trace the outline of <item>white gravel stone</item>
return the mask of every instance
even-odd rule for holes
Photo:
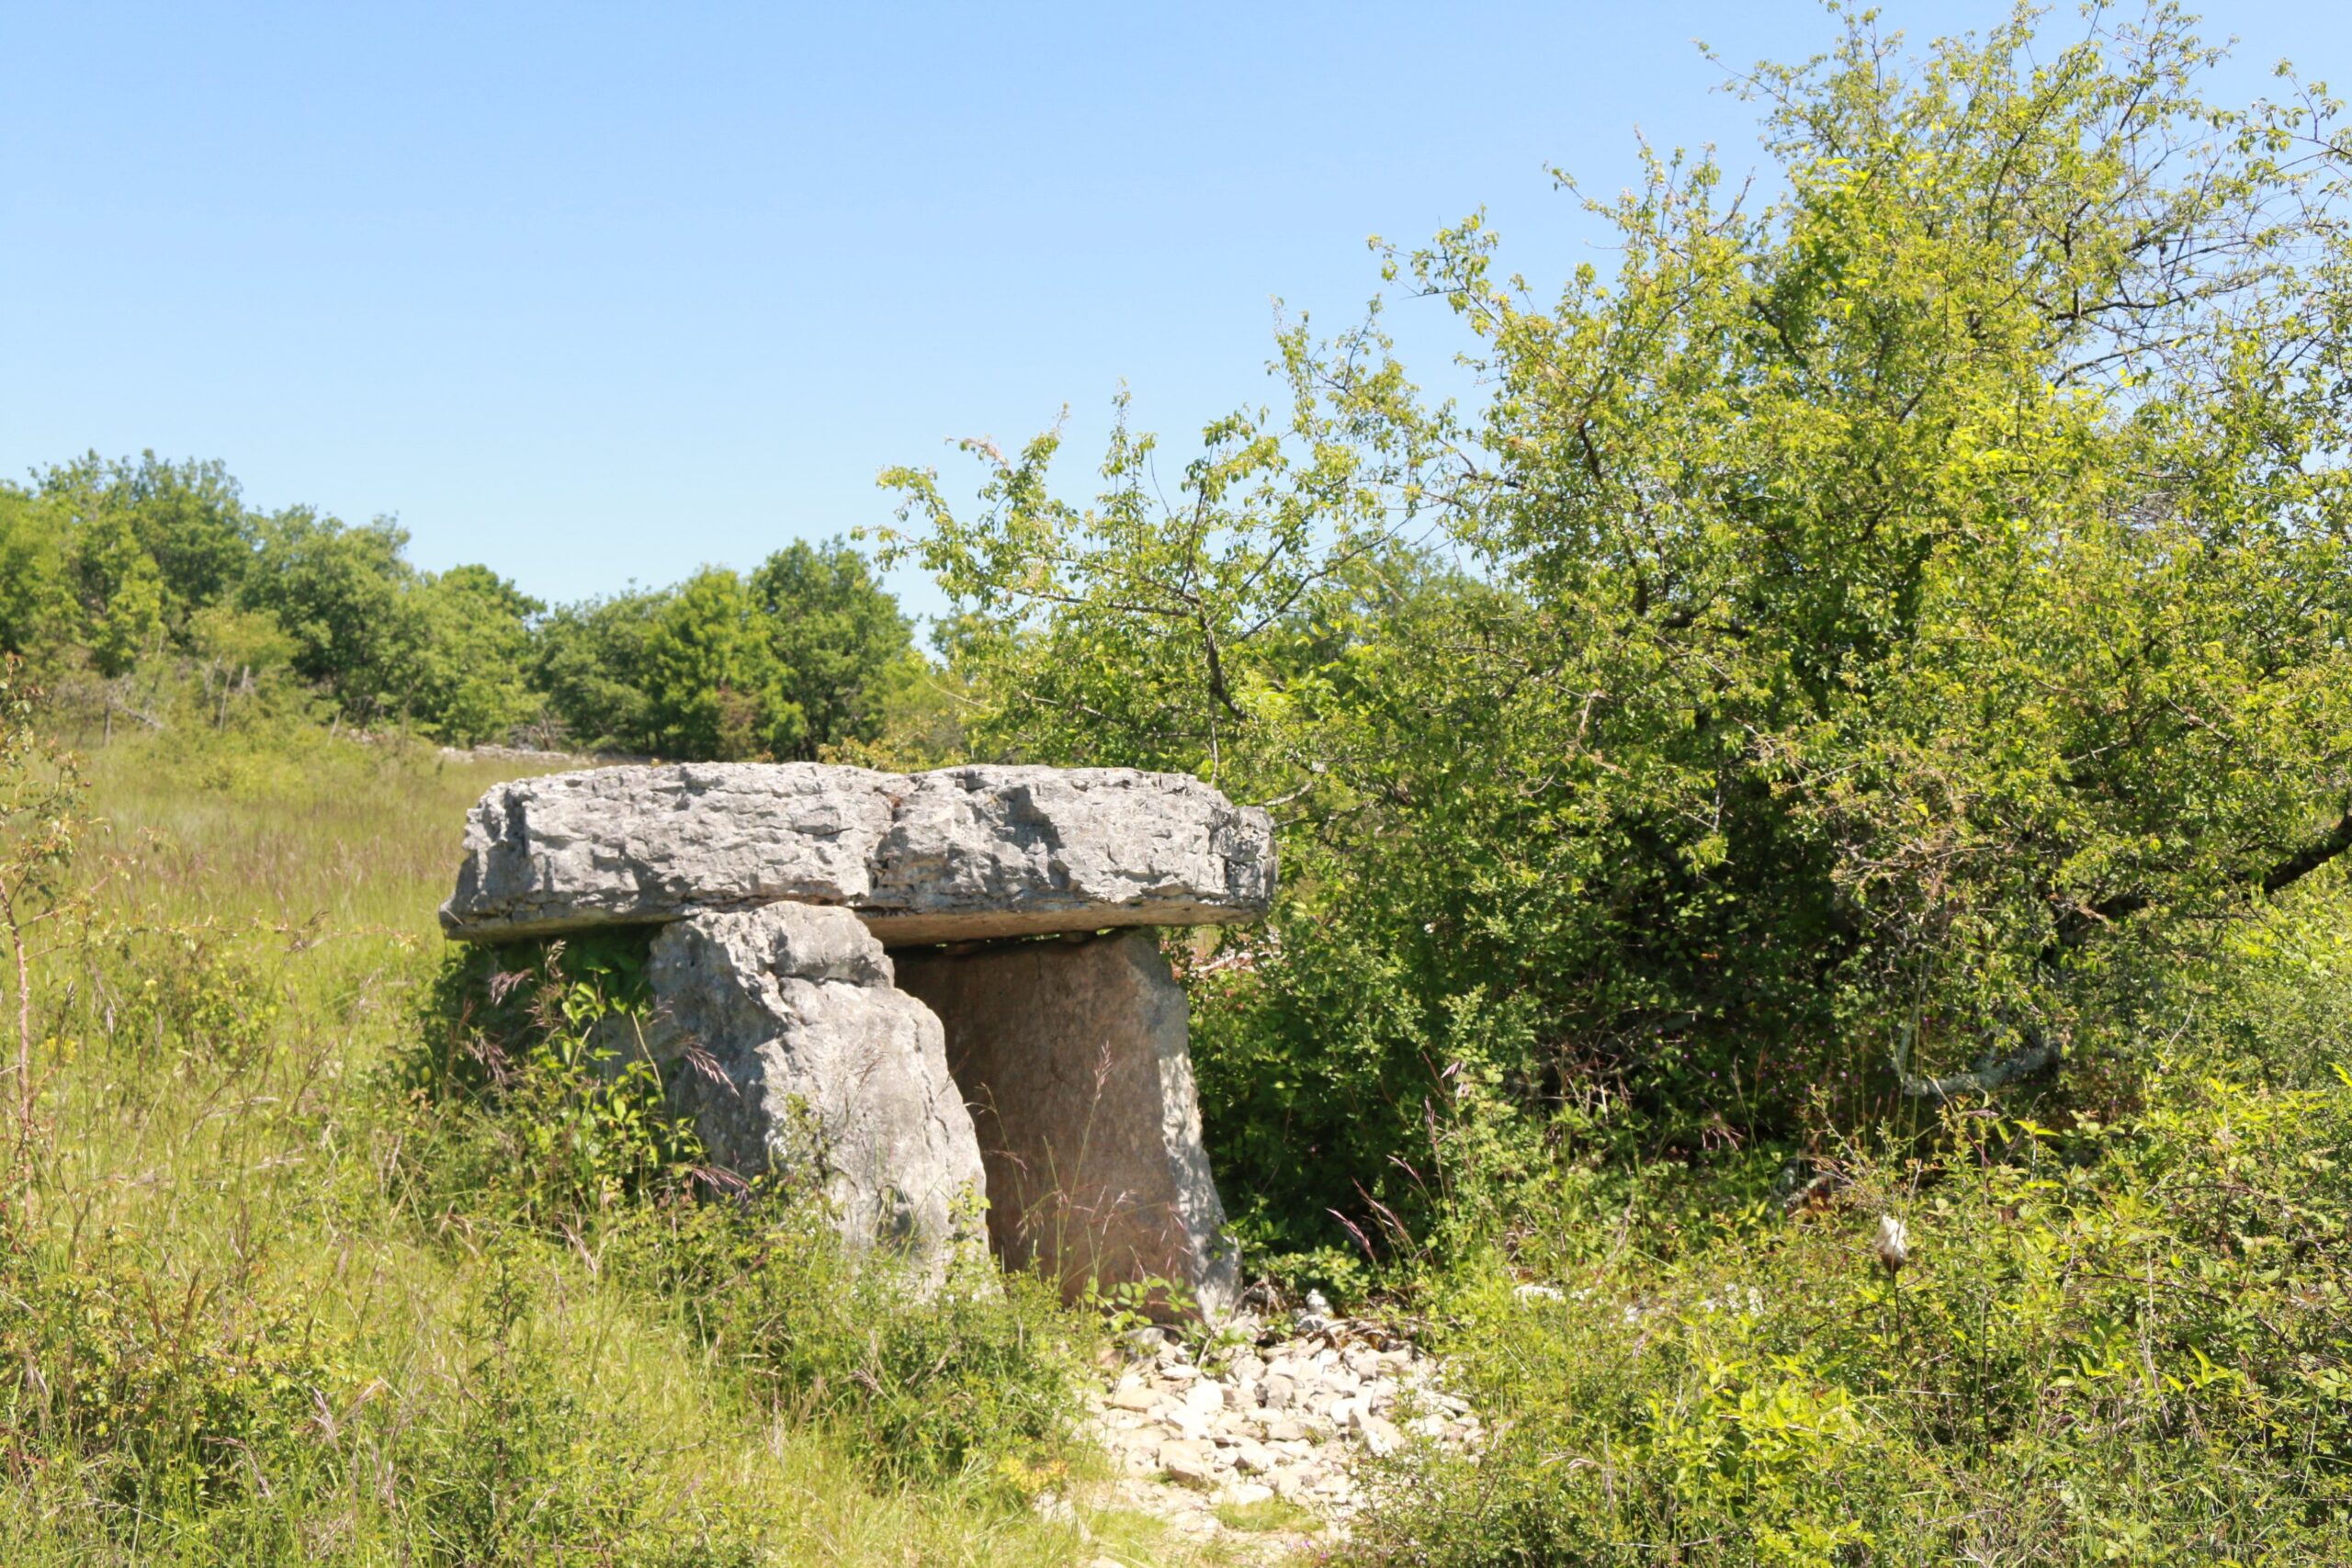
[[[1174,1439],[1163,1443],[1159,1451],[1159,1465],[1171,1479],[1182,1484],[1204,1487],[1211,1483],[1215,1478],[1216,1467],[1209,1446],[1204,1443],[1187,1439]]]
[[[1345,1523],[1361,1504],[1356,1465],[1399,1453],[1413,1442],[1476,1453],[1477,1438],[1466,1402],[1439,1385],[1442,1368],[1377,1325],[1329,1316],[1308,1337],[1269,1343],[1171,1379],[1160,1366],[1125,1373],[1103,1393],[1097,1421],[1107,1446],[1133,1471],[1146,1469],[1182,1483],[1148,1495],[1128,1493],[1185,1537],[1209,1540],[1218,1529],[1211,1503],[1278,1495],[1321,1517],[1329,1534],[1311,1538],[1323,1545],[1343,1538]],[[1139,1388],[1150,1390],[1158,1399],[1148,1413],[1121,1408],[1120,1398]],[[1253,1551],[1273,1544],[1262,1536],[1245,1537]],[[1135,1430],[1108,1429],[1120,1421],[1138,1423]],[[1304,1546],[1309,1538],[1293,1536],[1285,1549]]]

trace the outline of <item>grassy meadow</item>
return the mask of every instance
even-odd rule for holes
[[[429,746],[356,744],[299,730],[266,745],[121,739],[86,755],[94,829],[74,863],[86,904],[34,930],[39,1126],[13,1141],[0,1219],[0,1338],[9,1367],[0,1402],[0,1536],[10,1565],[130,1562],[1060,1563],[1117,1550],[1135,1562],[1173,1560],[1138,1517],[1046,1523],[1031,1502],[1080,1454],[1052,1439],[1015,1444],[950,1431],[959,1391],[933,1382],[910,1393],[933,1425],[875,1416],[908,1355],[876,1318],[894,1319],[937,1360],[960,1355],[1052,1405],[1069,1387],[1064,1325],[1033,1303],[921,1309],[862,1297],[810,1245],[767,1266],[761,1298],[718,1327],[727,1289],[701,1274],[690,1314],[678,1278],[626,1261],[659,1249],[619,1218],[663,1208],[604,1189],[581,1207],[517,1200],[519,1161],[401,1074],[449,961],[433,917],[451,874],[461,814],[500,769],[446,761]],[[740,1248],[752,1226],[739,1224],[703,1255]]]
[[[34,1122],[10,1127],[0,1203],[0,1560],[17,1563],[1210,1563],[1251,1543],[1190,1544],[1142,1514],[1098,1506],[1107,1462],[1075,1433],[1075,1389],[1101,1350],[1101,1324],[1047,1302],[1029,1281],[961,1279],[919,1301],[875,1265],[854,1269],[789,1190],[709,1199],[689,1132],[662,1118],[657,1087],[596,1072],[582,1046],[595,1018],[634,1004],[627,951],[588,942],[520,957],[451,950],[434,925],[465,808],[502,769],[299,726],[124,739],[85,752],[88,812],[57,916],[31,927]],[[1502,1182],[1441,1143],[1433,1224],[1392,1238],[1372,1288],[1421,1327],[1491,1427],[1479,1456],[1410,1450],[1373,1469],[1368,1509],[1321,1551],[1361,1564],[2300,1563],[2352,1560],[2352,896],[2333,873],[2164,975],[2134,1038],[2082,1056],[2065,1090],[1952,1105],[1924,1122],[1822,1131],[1805,1150],[1729,1136],[1692,1152],[1647,1149],[1643,1120],[1599,1100],[1568,1117],[1548,1168]],[[1213,1062],[1221,994],[1196,987]],[[1879,1228],[1904,1225],[1894,1268]]]

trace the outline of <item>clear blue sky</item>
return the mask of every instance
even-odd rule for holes
[[[679,578],[704,561],[749,565],[783,543],[886,519],[875,472],[892,461],[962,463],[942,442],[963,434],[1022,439],[1072,406],[1069,479],[1089,477],[1110,397],[1125,380],[1140,423],[1181,438],[1221,410],[1264,396],[1273,297],[1335,326],[1378,286],[1365,235],[1416,239],[1484,204],[1515,267],[1549,283],[1587,254],[1590,231],[1545,173],[1558,163],[1605,192],[1626,181],[1636,125],[1661,144],[1718,142],[1735,168],[1754,161],[1752,120],[1691,45],[1702,37],[1736,62],[1813,52],[1832,30],[1811,0],[1612,6],[1024,6],[124,5],[0,0],[0,471],[14,475],[84,450],[221,457],[263,507],[306,501],[351,519],[396,513],[426,568],[480,559],[550,599]],[[2241,39],[2236,77],[2253,94],[2279,56],[2352,87],[2352,6],[2244,0],[2213,7],[2209,31]],[[1930,0],[1887,10],[1917,39],[1994,21],[1997,6]],[[1429,305],[1400,312],[1407,339],[1449,344]],[[899,580],[912,609],[936,607],[926,584]]]

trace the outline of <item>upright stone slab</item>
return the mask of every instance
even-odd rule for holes
[[[1114,769],[972,766],[910,775],[808,763],[618,767],[550,775],[495,785],[469,813],[457,888],[441,911],[445,931],[460,940],[500,942],[795,901],[848,907],[892,946],[1119,927],[1253,920],[1264,915],[1273,889],[1274,860],[1269,818],[1190,777]]]
[[[1082,942],[1016,942],[966,953],[902,951],[895,955],[899,986],[926,1002],[945,1026],[949,1067],[971,1105],[988,1183],[990,1241],[1008,1265],[1040,1268],[1073,1295],[1091,1278],[1109,1285],[1157,1277],[1182,1284],[1212,1318],[1231,1309],[1238,1286],[1238,1258],[1220,1235],[1225,1220],[1204,1146],[1189,1050],[1186,999],[1149,933],[1132,932]]]
[[[778,904],[749,911],[701,915],[665,926],[653,942],[649,972],[655,1014],[641,1041],[606,1038],[625,1052],[641,1047],[664,1065],[675,1104],[691,1116],[715,1161],[749,1178],[772,1168],[810,1177],[831,1201],[847,1240],[905,1251],[936,1278],[983,1191],[985,1179],[971,1119],[948,1070],[940,1022],[920,1000],[893,987],[891,960],[854,917],[843,909]]]

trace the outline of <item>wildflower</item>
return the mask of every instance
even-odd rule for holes
[[[1907,1230],[1903,1221],[1891,1214],[1882,1216],[1872,1246],[1879,1260],[1893,1277],[1908,1262]]]

